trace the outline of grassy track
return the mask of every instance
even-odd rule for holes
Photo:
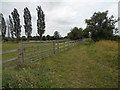
[[[113,41],[102,41],[94,43],[95,42],[89,41],[84,41],[75,46],[75,47],[60,53],[41,60],[37,62],[30,64],[32,63],[25,63],[18,66],[13,69],[7,68],[3,69],[3,86],[4,88],[11,87],[28,87],[32,88],[49,87],[61,87],[68,88],[66,87],[77,88],[96,88],[94,87],[101,88],[117,88],[118,76],[118,43]]]

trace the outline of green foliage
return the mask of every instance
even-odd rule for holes
[[[13,18],[14,26],[14,35],[16,36],[17,40],[18,42],[21,34],[21,30],[20,19],[19,17],[20,17],[16,8],[15,7],[12,13],[11,13]]]
[[[54,34],[54,38],[57,40],[61,37],[58,31],[55,31]]]
[[[90,37],[89,34],[90,30],[91,29],[87,28],[83,30],[83,37],[85,38],[89,38]]]
[[[50,35],[47,35],[46,38],[48,40],[52,39],[51,38]]]
[[[44,41],[46,41],[47,40],[45,36],[43,36],[42,39]]]
[[[4,41],[5,42],[9,41],[9,38],[8,37],[4,37],[2,38]]]
[[[120,41],[120,36],[116,35],[112,37],[111,36],[111,40],[116,41]]]
[[[91,38],[95,41],[103,40],[105,39],[109,39],[113,36],[113,32],[114,28],[116,31],[117,29],[115,29],[115,23],[118,22],[112,18],[114,18],[114,16],[108,17],[107,14],[108,16],[108,11],[104,11],[106,12],[100,12],[96,13],[96,11],[90,19],[86,19],[85,23],[86,22],[87,23],[87,27],[91,32]]]
[[[55,40],[54,36],[50,36],[50,40]]]
[[[31,16],[29,9],[26,7],[24,9],[24,13],[23,18],[24,16],[24,20],[25,26],[24,24],[25,32],[25,33],[28,39],[29,39],[30,35],[31,37],[32,29]]]
[[[28,39],[24,36],[22,36],[21,39],[22,41],[26,41]]]
[[[6,23],[2,13],[0,13],[0,29],[3,39],[4,39],[6,32]]]
[[[69,37],[66,36],[64,37],[63,38],[63,39],[67,39]]]
[[[14,37],[14,30],[13,25],[13,21],[10,15],[9,16],[9,20],[10,32],[13,39]]]
[[[36,8],[38,17],[37,23],[37,27],[38,33],[40,37],[41,40],[43,33],[44,35],[45,29],[45,15],[41,8],[41,6],[39,6]]]
[[[76,27],[75,27],[70,31],[72,32],[68,33],[68,38],[72,40],[77,40],[82,38],[82,30],[83,32],[82,28],[79,28],[79,29]]]

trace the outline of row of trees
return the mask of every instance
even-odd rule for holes
[[[44,41],[47,40],[57,40],[60,39],[58,40],[62,39],[66,39],[68,37],[64,36],[66,37],[61,37],[60,33],[57,31],[55,31],[53,35],[53,36],[48,35],[44,36],[42,36],[41,39],[42,40]],[[40,40],[39,38],[40,38],[39,36],[29,36],[29,41],[30,40]],[[6,37],[5,36],[4,41],[16,41],[17,38],[10,38]],[[23,36],[19,38],[20,40],[24,41],[28,40],[28,38],[25,36]]]
[[[94,41],[105,40],[116,40],[120,39],[120,38],[119,36],[115,36],[116,33],[118,33],[118,29],[115,27],[115,23],[119,20],[115,20],[113,15],[110,17],[108,17],[108,11],[104,11],[106,12],[97,12],[96,14],[96,11],[90,19],[86,19],[85,22],[87,25],[87,27],[83,30],[82,28],[78,28],[76,27],[72,29],[70,33],[68,33],[68,38],[71,38],[69,39],[75,40],[83,38],[87,38],[91,37]],[[113,34],[113,29],[115,32],[115,34]]]
[[[84,29],[76,27],[72,28],[70,33],[68,33],[67,37],[64,37],[73,40],[79,40],[77,39],[87,38],[91,37],[94,41],[105,40],[118,40],[120,37],[113,34],[113,30],[116,32],[114,33],[118,33],[118,29],[116,28],[115,27],[115,23],[119,20],[115,20],[113,15],[110,17],[108,17],[108,11],[104,11],[106,12],[95,12],[92,17],[89,18],[91,19],[86,19],[85,22],[87,25],[88,26]],[[41,6],[39,6],[36,8],[38,17],[37,22],[37,30],[39,35],[39,39],[38,36],[31,37],[32,29],[31,15],[29,10],[26,6],[26,8],[24,8],[24,16],[23,14],[24,19],[24,23],[25,33],[27,37],[22,37],[22,38],[30,40],[50,40],[59,39],[63,39],[59,33],[58,31],[55,31],[53,36],[47,35],[42,37],[45,31],[45,16],[41,8]],[[12,13],[11,12],[12,18],[9,14],[9,27],[12,39],[14,38],[14,35],[19,41],[21,33],[21,28],[19,16],[17,9],[14,9]],[[4,18],[2,14],[0,14],[0,27],[3,39],[5,37],[6,31],[6,24]]]
[[[21,34],[21,28],[22,26],[20,24],[20,16],[17,9],[15,7],[13,11],[11,14],[10,16],[9,14],[8,29],[8,33],[9,31],[11,35],[11,38],[15,38],[13,37],[17,38],[17,41],[19,41]],[[39,35],[39,38],[40,40],[45,31],[45,15],[42,9],[41,10],[41,6],[39,6],[35,9],[37,10],[37,17],[38,15],[37,23],[37,31]],[[26,6],[24,9],[24,16],[23,14],[24,20],[24,24],[25,34],[27,37],[28,40],[30,36],[31,36],[32,32],[32,25],[31,18],[32,18],[29,10]],[[2,36],[3,40],[5,38],[7,25],[6,24],[5,20],[2,13],[0,15],[0,29]],[[10,36],[9,33],[8,34],[8,36]],[[11,16],[12,14],[12,18]]]

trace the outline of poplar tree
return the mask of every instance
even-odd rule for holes
[[[28,39],[29,39],[30,35],[31,37],[32,29],[31,16],[29,9],[26,7],[24,9],[24,16],[23,14],[24,20],[24,22],[25,26],[24,24],[25,32],[25,33]]]
[[[37,29],[40,39],[41,40],[43,33],[44,35],[45,29],[45,15],[41,8],[41,6],[39,6],[36,8],[38,17],[37,22]]]
[[[9,26],[11,37],[14,38],[14,30],[13,25],[13,21],[10,15],[9,16],[9,24],[10,28]]]
[[[18,42],[19,41],[21,33],[21,29],[20,20],[19,16],[20,17],[16,8],[15,7],[12,13],[11,12],[13,19],[14,25],[14,29],[13,29],[15,37],[16,35],[17,41]]]
[[[6,23],[2,13],[0,13],[0,29],[3,39],[5,37],[6,33]]]

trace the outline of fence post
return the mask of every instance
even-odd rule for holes
[[[69,45],[69,39],[68,42],[68,50],[70,48]]]
[[[65,40],[64,42],[64,51],[65,49]]]
[[[74,41],[74,45],[72,46],[75,46],[76,41]]]
[[[23,51],[22,42],[20,42],[19,45],[19,51],[20,49],[19,54],[20,58],[23,63],[24,61]]]
[[[76,45],[76,41],[74,41],[74,47]]]
[[[58,52],[59,54],[59,40],[57,44],[58,48],[57,46]]]
[[[53,41],[53,54],[55,54],[55,41]]]

